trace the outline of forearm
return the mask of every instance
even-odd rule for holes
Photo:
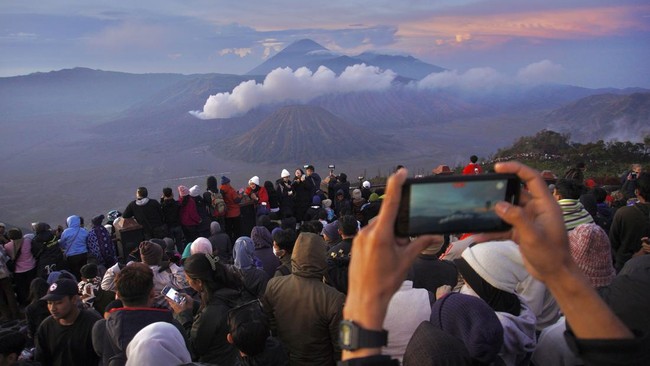
[[[576,266],[572,265],[561,270],[552,277],[545,280],[547,286],[555,298],[566,317],[576,337],[582,339],[628,339],[634,337],[632,333],[616,316],[599,296],[587,279]]]
[[[383,322],[387,312],[388,301],[383,302],[377,298],[364,296],[361,293],[357,294],[349,293],[343,311],[343,319],[352,320],[363,328],[370,330],[375,330],[379,331],[383,329]],[[381,348],[363,348],[353,351],[343,350],[342,356],[342,360],[345,360],[381,354]]]

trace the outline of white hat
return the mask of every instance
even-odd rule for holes
[[[195,197],[199,196],[200,194],[200,189],[198,185],[195,185],[191,187],[189,191],[190,191],[190,196]]]
[[[461,256],[483,279],[496,288],[514,294],[518,284],[526,279],[529,275],[524,266],[523,260],[517,244],[512,241],[495,241],[485,243],[477,244],[464,250]]]
[[[370,182],[366,180],[366,181],[363,182],[362,185],[364,188],[369,189],[371,187],[371,183]]]
[[[290,174],[288,170],[284,169],[283,169],[281,173],[281,178],[288,177],[290,177]]]
[[[259,177],[257,176],[253,176],[253,177],[249,179],[248,183],[250,184],[251,182],[258,186],[259,186]]]

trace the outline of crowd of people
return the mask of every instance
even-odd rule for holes
[[[384,189],[362,180],[353,188],[344,173],[330,172],[323,180],[312,165],[291,173],[284,168],[275,181],[251,177],[246,188],[236,190],[227,176],[207,178],[205,188],[181,186],[163,189],[160,200],[151,199],[146,187],[137,188],[134,200],[122,210],[94,216],[88,226],[78,214],[67,218],[65,228],[35,222],[30,233],[0,225],[0,364],[89,365],[167,365],[198,364],[231,365],[436,365],[527,365],[648,364],[650,321],[646,308],[650,277],[650,177],[638,163],[623,175],[617,191],[588,179],[581,163],[560,177],[540,173],[517,163],[498,163],[496,172],[518,174],[524,186],[519,206],[497,203],[494,211],[514,229],[503,233],[454,233],[406,238],[395,237],[394,228],[406,169],[399,166]],[[132,249],[121,242],[120,229],[137,227],[143,238]],[[249,233],[242,223],[242,207],[252,207],[256,221]],[[474,155],[461,174],[485,174]],[[433,174],[452,174],[450,169],[436,169]]]

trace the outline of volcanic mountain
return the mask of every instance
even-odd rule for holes
[[[366,158],[396,151],[402,149],[392,139],[355,126],[347,122],[318,106],[302,105],[292,105],[280,108],[254,128],[240,136],[230,140],[224,140],[217,144],[219,150],[234,159],[250,162],[264,162],[309,161],[322,157],[335,158]]]

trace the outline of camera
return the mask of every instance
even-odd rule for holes
[[[303,169],[307,170],[306,169],[308,168],[309,164],[304,164],[303,167]]]
[[[365,180],[364,179],[364,176],[358,176],[358,180],[361,181]]]
[[[637,179],[638,175],[636,172],[631,172],[631,174],[630,174],[632,179]]]
[[[498,217],[494,210],[494,205],[501,200],[514,204],[518,204],[521,185],[518,177],[513,174],[488,174],[486,175],[438,176],[407,179],[402,189],[402,194],[394,229],[396,236],[405,237],[410,237],[428,234],[469,233],[499,231],[506,231],[511,227]]]
[[[335,169],[335,165],[334,164],[330,164],[329,166],[328,164],[328,169],[333,170]]]

